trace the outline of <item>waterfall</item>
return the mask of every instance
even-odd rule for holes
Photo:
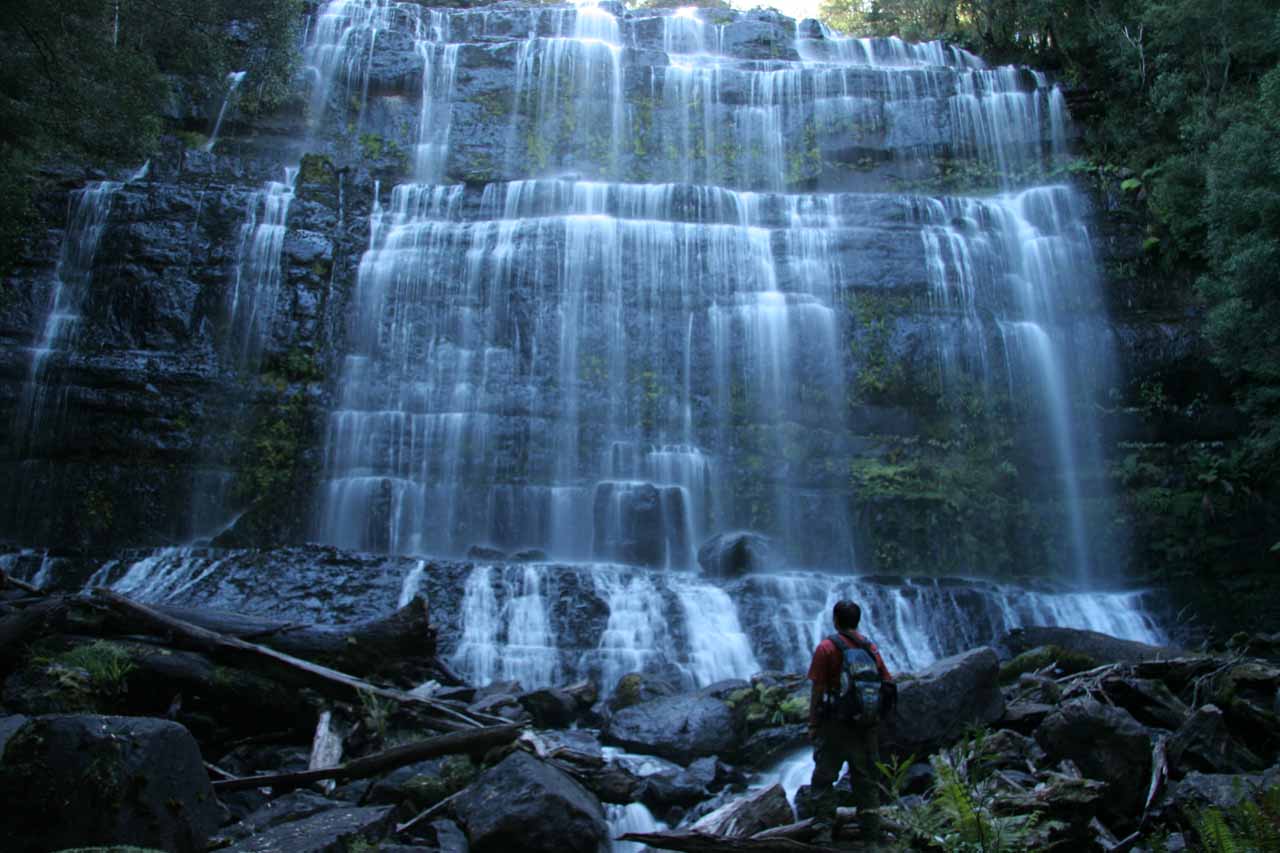
[[[643,803],[630,803],[626,805],[611,804],[605,804],[606,818],[610,831],[610,837],[614,839],[629,833],[648,833],[666,830],[666,825],[656,820],[651,811]],[[612,853],[641,853],[649,848],[642,844],[614,840],[611,847]]]
[[[56,435],[60,422],[62,401],[58,398],[61,390],[56,376],[48,375],[51,367],[73,347],[93,277],[93,267],[99,244],[105,231],[113,199],[124,184],[117,182],[101,181],[91,183],[71,195],[66,226],[51,284],[41,327],[31,349],[31,365],[18,402],[13,430],[22,450],[30,452],[33,447],[50,440]],[[50,413],[54,416],[52,422],[45,420]]]
[[[229,105],[248,72],[246,71],[234,71],[228,73],[227,78],[228,89],[224,97],[209,138],[204,147],[204,151],[212,151],[216,144],[222,123]]]

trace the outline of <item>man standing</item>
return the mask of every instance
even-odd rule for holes
[[[848,763],[854,803],[858,809],[858,819],[866,836],[873,837],[879,830],[877,771],[876,764],[879,760],[878,721],[891,711],[896,698],[896,686],[875,645],[858,631],[862,610],[854,601],[843,600],[834,605],[833,616],[836,632],[820,642],[814,652],[808,675],[812,682],[808,734],[814,748],[815,769],[812,775],[810,793],[814,816],[821,820],[833,820],[837,794],[832,788],[844,764]]]

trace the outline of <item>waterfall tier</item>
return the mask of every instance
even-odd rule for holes
[[[863,603],[863,631],[876,640],[891,670],[915,671],[941,657],[991,641],[1012,628],[1031,625],[1069,625],[1149,643],[1164,641],[1148,614],[1155,600],[1143,592],[1103,593],[1040,592],[982,581],[840,577],[798,572],[753,576],[721,585],[688,573],[658,571],[614,564],[579,565],[459,563],[356,555],[316,548],[267,552],[172,548],[73,569],[35,554],[10,556],[3,567],[19,576],[41,572],[46,579],[106,586],[146,602],[232,610],[293,620],[353,621],[384,613],[418,593],[427,597],[441,648],[456,669],[474,683],[517,679],[526,689],[591,677],[608,689],[625,673],[643,671],[664,675],[690,688],[729,678],[745,678],[763,670],[804,671],[816,642],[829,633],[833,602],[850,597]]]

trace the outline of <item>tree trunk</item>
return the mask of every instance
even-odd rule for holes
[[[334,626],[301,624],[271,620],[229,612],[164,606],[154,606],[155,611],[194,626],[229,637],[263,645],[288,655],[324,665],[344,672],[363,676],[386,669],[389,663],[411,658],[433,659],[436,651],[436,631],[429,623],[427,602],[421,597],[415,597],[410,603],[386,617],[364,622]]]
[[[213,789],[218,793],[262,787],[296,787],[316,781],[331,779],[343,781],[370,777],[410,764],[445,755],[464,753],[482,753],[496,746],[505,745],[518,737],[523,727],[520,723],[449,733],[370,755],[331,768],[213,781]]]
[[[149,632],[172,637],[174,643],[206,653],[216,660],[263,673],[282,682],[312,687],[327,695],[350,700],[363,694],[411,706],[422,714],[424,724],[436,729],[458,731],[507,720],[470,711],[444,702],[421,698],[400,691],[377,686],[340,671],[306,661],[267,647],[205,629],[133,601],[109,590],[100,588],[94,591],[96,597],[132,619],[132,623]]]

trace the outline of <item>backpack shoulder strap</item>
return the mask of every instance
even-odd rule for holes
[[[842,654],[853,648],[848,639],[838,632],[828,636],[827,640],[831,641]]]

